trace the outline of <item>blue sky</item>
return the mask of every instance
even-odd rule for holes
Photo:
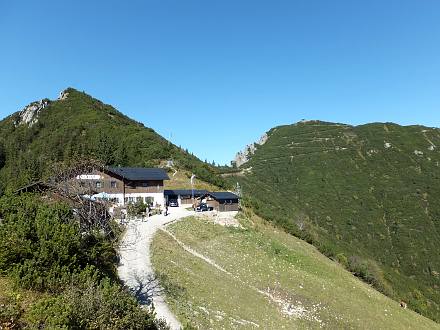
[[[0,1],[0,118],[19,110],[31,101],[46,97],[56,98],[60,90],[71,86],[113,105],[122,112],[152,128],[175,143],[189,149],[202,159],[214,160],[219,163],[229,163],[235,153],[273,126],[292,123],[304,119],[317,119],[355,124],[379,121],[440,126],[440,2],[436,0],[339,0],[304,0],[296,1],[234,0],[210,1],[206,0],[106,1],[14,1]]]

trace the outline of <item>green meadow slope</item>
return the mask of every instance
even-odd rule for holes
[[[73,161],[79,158],[92,158],[97,159],[108,165],[133,166],[160,166],[170,159],[174,161],[175,167],[195,173],[198,178],[213,184],[222,185],[223,181],[216,173],[216,169],[210,165],[205,163],[186,151],[172,144],[150,128],[125,116],[114,108],[84,93],[69,87],[64,93],[64,97],[54,101],[44,100],[45,107],[39,110],[23,112],[17,112],[0,121],[0,190],[9,187],[15,188],[40,178],[45,174],[50,163],[62,161]],[[34,102],[34,108],[39,108],[39,102]]]
[[[440,130],[435,128],[378,123],[354,127],[346,125],[312,121],[274,128],[268,132],[268,140],[264,145],[259,145],[249,161],[240,167],[241,172],[232,177],[231,182],[241,182],[245,199],[259,215],[281,226],[289,232],[310,242],[326,255],[338,261],[354,273],[384,293],[396,300],[405,300],[413,310],[440,322],[440,256],[438,243],[440,236]]]
[[[166,299],[173,311],[183,324],[200,329],[295,329],[299,328],[360,329],[439,329],[439,325],[413,311],[402,309],[397,302],[393,301],[358,279],[338,264],[325,257],[309,244],[272,226],[259,218],[248,213],[238,215],[242,228],[226,227],[215,224],[208,219],[188,218],[171,225],[156,235],[153,242],[153,264],[165,287]]]

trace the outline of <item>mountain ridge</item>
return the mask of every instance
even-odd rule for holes
[[[422,314],[438,321],[440,317],[440,298],[437,292],[440,285],[439,273],[440,263],[436,242],[440,239],[440,201],[438,201],[440,176],[440,130],[419,125],[403,126],[391,123],[375,123],[353,126],[313,121],[275,127],[267,132],[268,140],[264,145],[258,145],[247,163],[241,166],[239,174],[228,178],[233,182],[240,181],[245,199],[259,215],[276,223],[291,233],[312,243],[323,253],[344,265],[355,274],[396,300],[408,301],[410,307]]]

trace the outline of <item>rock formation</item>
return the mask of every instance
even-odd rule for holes
[[[67,99],[67,98],[69,94],[67,91],[68,90],[65,90],[61,91],[59,95],[58,100],[63,100]]]
[[[39,101],[33,102],[25,107],[24,109],[19,112],[19,117],[15,122],[15,126],[26,124],[30,127],[36,123],[38,122],[38,117],[41,110],[45,108],[49,105],[51,101],[47,99],[44,99]]]
[[[267,134],[265,133],[259,140],[259,141],[246,146],[244,150],[237,153],[233,162],[234,164],[235,162],[236,167],[239,167],[249,161],[250,156],[254,154],[258,145],[262,145],[265,144],[268,138]]]

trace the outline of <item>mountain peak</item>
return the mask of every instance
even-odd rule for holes
[[[65,101],[71,96],[75,94],[82,94],[91,97],[83,92],[82,93],[72,87],[68,87],[60,92],[58,98],[55,100],[51,100],[47,98],[42,99],[38,101],[31,102],[30,104],[26,106],[20,111],[19,110],[17,118],[14,122],[15,127],[22,125],[26,125],[30,127],[37,123],[42,110],[46,108],[51,104],[58,101]]]

